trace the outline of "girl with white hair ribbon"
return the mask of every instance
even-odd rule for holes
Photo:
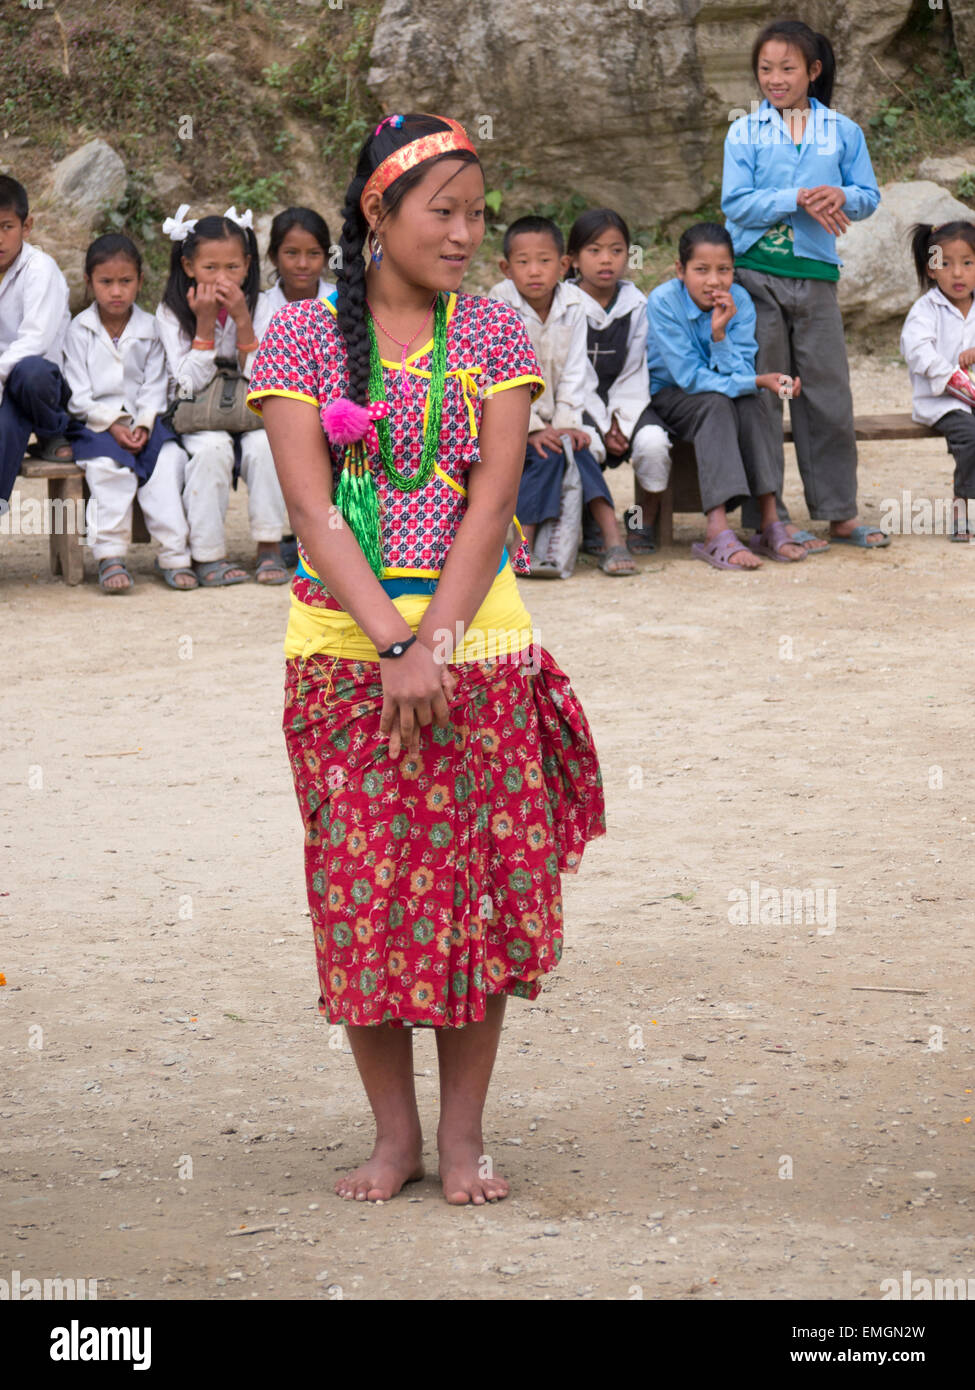
[[[211,383],[221,362],[231,361],[247,377],[259,342],[252,323],[259,294],[259,259],[251,209],[239,214],[233,205],[222,215],[187,220],[189,205],[184,203],[162,226],[173,243],[169,278],[155,318],[165,348],[170,376],[170,398],[193,399]],[[257,545],[256,580],[261,583],[284,584],[290,577],[281,557],[280,546],[287,514],[264,429],[237,431],[203,429],[181,434],[188,459],[183,487],[193,565],[202,587],[218,587],[247,581],[247,571],[227,561],[225,520],[231,487],[241,476],[247,486],[250,532]]]

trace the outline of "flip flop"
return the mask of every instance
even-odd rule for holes
[[[195,562],[193,567],[197,575],[200,587],[217,587],[230,586],[249,581],[249,576],[244,572],[239,578],[227,579],[227,574],[233,570],[243,568],[228,562],[225,558],[211,562]]]
[[[801,556],[794,558],[787,557],[779,553],[782,546],[788,544],[801,544],[796,538],[788,535],[785,523],[777,520],[768,525],[764,530],[749,539],[748,546],[753,553],[765,556],[775,561],[785,563],[797,563],[805,560],[807,552],[803,551]]]
[[[818,546],[816,549],[807,549],[807,555],[814,555],[820,553],[825,553],[829,548],[829,540],[825,537],[820,537],[808,530],[800,530],[793,534],[791,538],[792,542],[806,546],[809,542],[825,540],[825,545]]]
[[[599,567],[601,571],[612,577],[628,577],[636,574],[637,570],[625,546],[616,545],[608,548],[600,561]],[[628,569],[608,568],[613,563],[622,559],[627,563]]]
[[[154,563],[155,570],[163,579],[169,588],[179,591],[191,591],[199,586],[199,579],[192,568],[171,568],[161,566],[157,557]],[[175,582],[175,576],[189,574],[193,579],[193,585],[180,585]]]
[[[98,561],[98,583],[102,592],[111,595],[130,593],[135,585],[130,573],[127,568],[123,557],[107,557]],[[129,582],[125,587],[107,587],[105,580],[120,575],[125,575]]]
[[[692,543],[691,549],[692,556],[705,562],[715,568],[745,572],[753,572],[755,567],[748,567],[748,571],[742,566],[737,566],[730,562],[731,555],[750,548],[741,542],[731,528],[726,528],[710,541]]]
[[[842,543],[869,549],[874,548],[884,548],[890,544],[890,536],[886,535],[882,541],[867,542],[866,537],[872,532],[879,532],[881,527],[868,525],[861,525],[854,528],[849,536],[830,535],[831,543]]]

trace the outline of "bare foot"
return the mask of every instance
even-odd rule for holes
[[[406,1183],[418,1181],[425,1175],[422,1160],[422,1141],[404,1142],[398,1139],[377,1140],[373,1152],[365,1163],[338,1180],[335,1185],[335,1192],[344,1199],[362,1201],[387,1201],[397,1194]]]
[[[493,1173],[490,1157],[483,1153],[483,1143],[469,1141],[437,1139],[440,1156],[439,1171],[447,1204],[458,1205],[472,1204],[479,1205],[503,1199],[509,1194],[510,1188],[507,1181]]]
[[[729,556],[728,561],[730,564],[747,569],[756,569],[762,567],[763,561],[746,548],[741,550],[735,551]]]

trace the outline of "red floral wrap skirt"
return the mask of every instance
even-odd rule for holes
[[[527,666],[528,654],[454,665],[458,683],[450,702],[450,725],[422,728],[419,753],[388,757],[388,738],[378,730],[383,699],[378,663],[328,657],[286,662],[284,731],[305,833],[306,875],[320,986],[319,1010],[330,1023],[455,1026],[484,1020],[486,995],[504,992],[532,1000],[540,993],[542,977],[559,963],[562,945],[561,871],[577,872],[586,842],[606,832],[602,778],[587,719],[567,677],[544,648],[535,647],[536,664]]]

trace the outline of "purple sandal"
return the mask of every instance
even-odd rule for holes
[[[747,548],[730,528],[726,528],[710,541],[692,543],[691,550],[693,556],[716,568],[722,569],[743,570],[743,566],[737,566],[730,562],[730,556]]]
[[[749,547],[756,555],[763,555],[781,563],[796,563],[806,559],[806,553],[802,545],[789,535],[785,523],[777,520],[768,525],[763,531],[751,537],[748,542]],[[794,559],[780,554],[781,547],[788,544],[798,544],[803,553]]]

